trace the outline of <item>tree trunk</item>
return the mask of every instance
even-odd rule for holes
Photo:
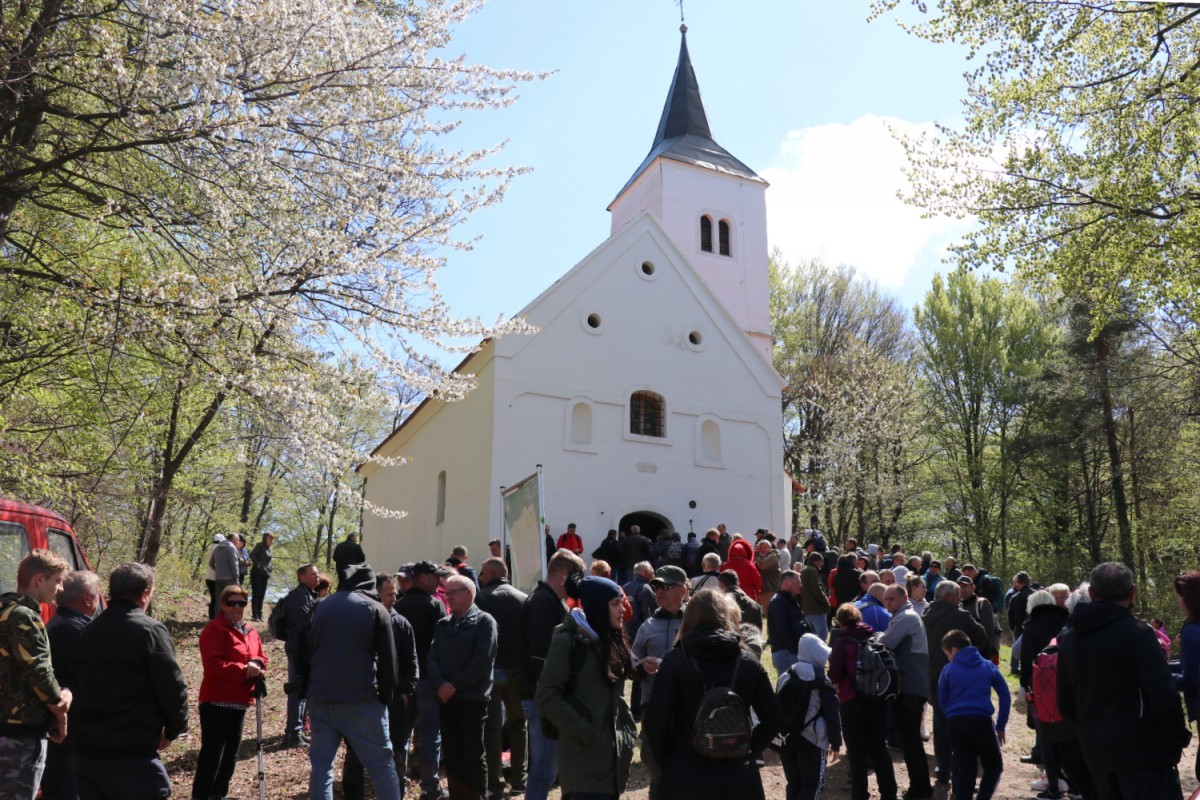
[[[1100,335],[1095,339],[1096,368],[1102,394],[1105,436],[1107,441],[1111,483],[1118,526],[1118,538],[1120,558],[1131,570],[1137,567],[1136,563],[1131,523],[1129,518],[1118,439],[1109,379],[1109,345],[1107,337]]]

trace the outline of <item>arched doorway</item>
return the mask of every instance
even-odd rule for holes
[[[662,529],[674,530],[672,523],[662,515],[648,511],[638,511],[623,516],[619,523],[619,530],[627,535],[632,525],[639,525],[642,535],[654,541]]]

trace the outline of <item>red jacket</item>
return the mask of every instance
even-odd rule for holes
[[[582,555],[583,551],[583,546],[582,541],[578,534],[569,532],[565,532],[558,537],[557,545],[557,549],[566,549],[578,555]]]
[[[203,675],[199,695],[199,702],[244,704],[248,706],[253,704],[253,684],[246,679],[246,667],[251,660],[257,660],[265,667],[267,661],[259,635],[254,628],[248,626],[245,634],[240,633],[221,612],[206,625],[200,636],[199,643],[203,667]]]
[[[750,598],[756,600],[761,592],[761,576],[753,561],[753,548],[745,539],[735,539],[730,546],[728,558],[721,567],[722,570],[731,569],[739,575],[739,586]]]

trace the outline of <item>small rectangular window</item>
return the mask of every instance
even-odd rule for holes
[[[701,244],[700,246],[702,251],[711,253],[713,251],[712,238],[712,220],[707,216],[702,216],[700,220],[700,234]]]
[[[77,571],[84,568],[73,538],[68,532],[52,528],[48,528],[47,533],[48,541],[51,551],[61,556],[72,566],[72,570]]]
[[[731,256],[730,233],[730,227],[729,222],[725,220],[721,220],[718,225],[719,235],[719,253],[723,256]]]
[[[5,521],[0,523],[0,593],[16,591],[17,574],[19,562],[29,551],[29,541],[26,529],[19,523]]]

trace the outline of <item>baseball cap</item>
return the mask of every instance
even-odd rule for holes
[[[454,574],[452,571],[442,566],[437,565],[429,561],[418,561],[413,564],[411,568],[411,573],[414,578],[419,575],[426,574],[430,574],[439,577],[446,577]]]
[[[665,586],[675,586],[684,585],[688,582],[686,573],[682,568],[672,565],[665,565],[657,570],[654,577],[650,582],[650,587]]]
[[[970,578],[964,575],[965,576],[959,576],[955,581],[959,584],[970,585],[974,585],[974,581]]]
[[[413,579],[413,570],[414,564],[410,562],[406,562],[398,567],[395,574],[408,580]]]

